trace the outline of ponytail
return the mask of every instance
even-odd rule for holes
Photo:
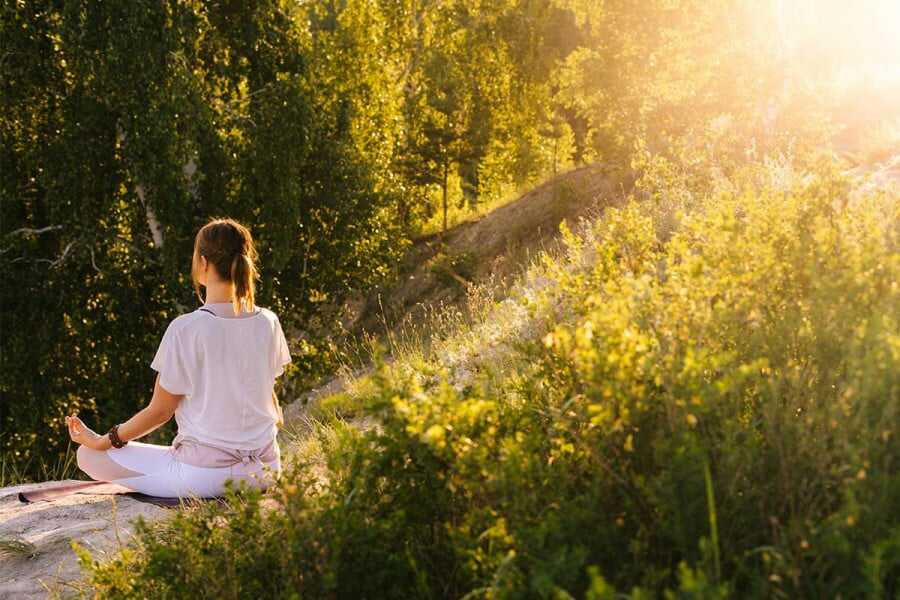
[[[234,283],[234,290],[233,305],[235,314],[241,313],[241,304],[245,303],[247,312],[253,312],[255,305],[255,291],[252,276],[254,266],[250,260],[245,254],[241,253],[236,255],[232,261],[230,271],[231,279]]]

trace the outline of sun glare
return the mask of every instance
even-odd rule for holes
[[[900,0],[863,0],[850,2],[829,0],[776,0],[776,13],[783,46],[787,54],[794,59],[812,64],[830,71],[837,82],[847,83],[862,80],[869,84],[888,86],[900,84]]]

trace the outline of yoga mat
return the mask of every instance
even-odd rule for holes
[[[174,508],[194,502],[220,501],[224,503],[225,499],[220,497],[204,498],[180,498],[150,496],[118,484],[104,481],[85,481],[67,480],[54,485],[32,490],[19,492],[18,497],[21,502],[26,503],[41,501],[49,501],[76,493],[111,495],[123,495],[131,497],[138,501],[145,502],[164,507]]]

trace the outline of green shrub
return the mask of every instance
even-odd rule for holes
[[[285,508],[265,514],[253,500],[220,514],[201,511],[178,518],[168,536],[144,534],[141,550],[90,569],[105,595],[162,597],[264,595],[283,597],[475,598],[664,597],[895,597],[900,590],[900,454],[896,430],[900,417],[900,208],[894,195],[855,193],[850,183],[826,168],[783,189],[763,185],[721,194],[708,190],[670,213],[633,201],[607,212],[584,238],[563,231],[569,250],[560,260],[544,259],[545,291],[520,298],[533,315],[555,315],[509,347],[511,369],[487,370],[462,386],[434,358],[431,371],[380,362],[359,404],[377,418],[380,426],[360,434],[348,429],[327,449],[328,487],[319,493],[307,485],[303,469],[286,474],[277,491]],[[673,214],[677,228],[659,228],[660,214]]]

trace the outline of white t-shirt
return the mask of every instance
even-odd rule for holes
[[[211,445],[234,449],[253,450],[264,446],[276,438],[278,417],[273,400],[274,381],[292,360],[288,346],[277,315],[269,309],[256,306],[256,312],[235,317],[231,302],[208,303],[192,312],[180,315],[171,321],[164,334],[158,350],[150,366],[160,373],[160,385],[172,394],[185,394],[174,413],[179,432],[173,443],[187,436]]]

